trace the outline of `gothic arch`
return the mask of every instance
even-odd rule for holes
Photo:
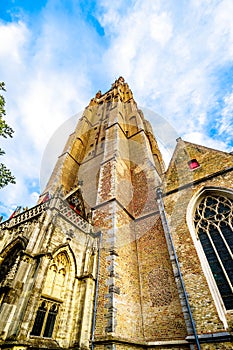
[[[138,124],[137,121],[137,117],[134,115],[130,117],[129,120],[129,125],[132,126],[136,126],[137,128]]]
[[[57,330],[56,321],[57,317],[64,317],[64,305],[68,305],[72,296],[73,286],[76,274],[76,265],[73,253],[69,245],[62,245],[51,254],[51,259],[45,278],[42,290],[41,297],[39,301],[37,312],[36,312],[32,329],[31,334],[33,336],[47,337],[52,338],[54,333],[56,334]]]
[[[77,137],[76,140],[79,140],[84,147],[84,143],[83,140],[79,137]]]
[[[74,141],[71,148],[70,153],[75,160],[79,163],[81,162],[84,156],[85,145],[84,144],[83,140],[79,137],[77,137]]]
[[[19,245],[21,245],[23,251],[26,247],[28,242],[27,238],[19,236],[13,240],[4,248],[2,250],[0,254],[1,259],[3,259],[7,256],[14,246]]]
[[[119,110],[119,115],[121,118],[121,119],[123,123],[124,119],[123,115]]]
[[[20,253],[21,252],[26,248],[28,242],[26,238],[24,237],[18,237],[15,239],[6,246],[2,251],[0,255],[0,281],[4,281],[6,277],[17,262],[18,265]]]
[[[76,266],[74,256],[72,251],[68,245],[64,246],[60,246],[57,250],[53,252],[51,261],[48,268],[42,292],[42,295],[46,295],[52,297],[63,300],[66,293],[67,287],[76,276]]]
[[[67,280],[69,277],[69,266],[70,264],[65,251],[61,251],[53,257],[53,258],[48,269],[47,274],[45,280],[44,286],[42,291],[42,295],[48,296],[52,298],[63,300],[65,292]]]
[[[204,272],[208,284],[214,301],[220,318],[223,323],[225,328],[227,328],[226,311],[232,308],[232,285],[230,279],[232,279],[232,264],[229,277],[225,267],[221,255],[225,257],[225,253],[221,253],[219,248],[226,250],[232,258],[232,250],[230,248],[232,241],[231,229],[227,229],[228,238],[225,239],[225,233],[222,227],[227,226],[229,219],[227,216],[232,215],[233,191],[228,188],[214,187],[208,186],[210,187],[202,187],[191,199],[187,209],[187,223]],[[224,288],[226,289],[229,288],[230,294],[229,296],[230,300],[226,300]],[[224,282],[219,281],[219,273],[223,276]],[[222,211],[225,205],[230,210]],[[216,268],[216,272],[215,277],[213,272]],[[223,286],[225,282],[227,286]]]
[[[74,276],[78,275],[77,274],[77,265],[75,255],[69,244],[64,244],[60,246],[53,251],[52,254],[53,257],[60,253],[60,252],[64,252],[66,253],[70,263],[70,273]]]

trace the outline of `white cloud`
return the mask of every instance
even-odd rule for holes
[[[207,43],[208,46],[214,54],[221,55],[222,63],[233,59],[233,23],[232,19],[233,7],[233,2],[230,0],[226,0],[224,1],[220,1],[214,10],[213,17],[213,24],[211,28],[212,29],[209,41]],[[218,49],[223,48],[223,53]]]
[[[207,125],[211,122],[213,124],[211,111],[217,104],[219,84],[217,80],[218,70],[223,67],[223,63],[231,61],[232,22],[229,15],[232,11],[232,1],[195,1],[188,3],[183,2],[176,9],[174,5],[161,2],[153,2],[146,0],[142,2],[136,1],[132,7],[124,12],[121,7],[114,8],[114,18],[118,20],[111,24],[105,18],[113,9],[110,3],[105,2],[105,11],[100,20],[105,27],[105,31],[111,35],[112,39],[111,44],[104,58],[105,65],[109,71],[114,70],[125,77],[134,87],[134,94],[140,104],[151,108],[165,117],[179,132],[182,137],[189,130],[200,133],[208,129]]]
[[[30,195],[31,198],[34,203],[38,201],[39,197],[39,193],[37,192],[32,192]]]
[[[109,2],[108,0],[100,0],[100,5],[101,11],[98,12],[99,16],[97,17],[100,19],[101,23],[104,27],[110,27],[108,28],[110,32],[111,33],[115,33],[115,31],[119,24],[120,24],[122,15],[121,12],[127,12],[127,11],[129,7],[127,1],[125,1],[121,0],[112,2],[114,1]]]
[[[169,16],[167,12],[163,12],[160,14],[153,14],[150,19],[150,34],[153,40],[157,41],[161,46],[163,46],[168,42],[172,35],[172,24]]]
[[[2,159],[12,171],[16,178],[16,185],[11,185],[1,190],[1,200],[10,211],[16,205],[32,205],[36,203],[38,188],[28,185],[40,177],[40,163],[43,152],[50,138],[61,123],[84,107],[91,95],[90,91],[91,87],[89,76],[89,66],[94,58],[93,51],[98,55],[97,45],[95,35],[91,36],[91,31],[76,13],[70,19],[62,13],[52,12],[48,13],[45,9],[36,28],[27,27],[26,23],[21,22],[0,25],[0,77],[6,84],[7,90],[5,94],[7,113],[7,121],[15,131],[13,139],[3,140],[6,156]],[[89,61],[85,58],[89,51]]]
[[[224,105],[222,111],[222,117],[219,121],[218,126],[218,134],[221,135],[225,136],[227,138],[226,141],[231,142],[232,142],[233,136],[233,92],[229,92],[224,98]]]
[[[29,34],[28,30],[24,23],[20,21],[20,22],[16,23],[2,24],[0,21],[0,43],[1,41],[0,50],[0,60],[5,61],[6,66],[20,65],[23,64],[23,58],[22,51],[27,42]]]
[[[191,132],[183,135],[183,139],[186,141],[195,143],[196,144],[203,145],[210,148],[216,149],[218,150],[219,149],[223,151],[228,152],[230,151],[225,142],[223,141],[216,140],[210,137],[203,133],[199,132]]]

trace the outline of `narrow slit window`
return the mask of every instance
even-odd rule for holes
[[[188,165],[190,170],[193,170],[199,167],[200,167],[200,165],[196,159],[191,159],[193,160],[188,161]]]

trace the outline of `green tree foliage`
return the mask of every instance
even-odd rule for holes
[[[4,97],[0,94],[0,136],[5,137],[3,138],[11,137],[13,137],[12,136],[14,132],[12,128],[8,125],[4,119],[3,119],[6,114],[5,107],[5,101]],[[12,174],[10,170],[2,163],[0,163],[0,188],[2,188],[8,184],[11,183],[15,184],[15,178]],[[6,91],[4,82],[0,82],[0,90],[2,91]],[[4,155],[6,153],[0,147],[0,155]]]

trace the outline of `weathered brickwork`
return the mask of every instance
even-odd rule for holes
[[[222,170],[232,166],[233,162],[233,156],[232,154],[215,150],[205,147],[189,143],[180,139],[177,144],[174,154],[169,167],[166,174],[165,187],[166,185],[166,192],[168,192],[176,189],[187,184],[195,182],[197,180],[203,179],[205,182],[205,178],[209,176],[217,173]],[[196,159],[200,166],[193,171],[189,170],[188,162],[193,159]]]
[[[148,341],[158,339],[156,340],[183,338],[187,335],[176,285],[168,253],[167,246],[159,215],[157,214],[146,219],[138,220],[136,227],[136,233],[138,237],[137,244],[141,285],[143,317],[143,321],[145,337]]]
[[[86,108],[74,131],[68,140],[37,206],[0,225],[0,271],[2,280],[0,284],[0,349],[19,350],[58,349],[133,350],[152,349],[175,350],[198,349],[194,336],[195,330],[202,350],[229,350],[233,348],[232,344],[233,310],[225,311],[212,289],[208,270],[200,252],[200,242],[193,223],[195,205],[205,191],[225,191],[233,198],[232,155],[179,140],[168,169],[165,174],[162,157],[151,127],[139,109],[127,84],[121,76],[104,95],[99,91]],[[190,171],[190,161],[198,166]],[[158,190],[162,189],[162,199],[158,197]]]
[[[214,331],[213,327],[222,329],[222,325],[218,317],[205,277],[202,272],[199,259],[187,226],[186,219],[186,211],[187,205],[185,208],[184,203],[188,202],[189,196],[186,190],[184,193],[180,193],[175,206],[170,215],[169,209],[167,209],[168,216],[170,219],[171,232],[176,250],[182,270],[182,272],[189,297],[189,301],[192,306],[192,311],[195,319],[198,332],[202,333]],[[169,203],[169,199],[165,202]]]
[[[167,194],[164,198],[166,211],[173,240],[175,246],[182,272],[197,330],[198,334],[207,334],[227,331],[217,311],[214,300],[207,282],[206,276],[203,271],[193,237],[190,233],[190,226],[195,230],[193,221],[188,225],[188,220],[194,220],[187,215],[187,209],[197,194],[205,189],[226,190],[231,190],[233,183],[233,172],[228,170],[232,165],[233,155],[209,149],[205,147],[195,145],[179,140],[171,166],[167,173],[167,180],[165,190]],[[232,348],[232,344],[226,343],[218,345],[202,345],[202,349],[228,349]],[[187,151],[188,157],[197,159],[201,166],[190,172],[187,162]],[[232,313],[228,311],[225,316],[228,321],[228,331],[231,331],[232,317]],[[190,186],[183,187],[189,183]]]
[[[95,211],[96,222],[102,226],[103,238],[103,248],[101,251],[101,262],[100,277],[101,281],[99,291],[96,330],[96,338],[101,337],[110,332],[126,338],[140,338],[140,334],[142,333],[141,316],[138,279],[138,273],[136,249],[134,232],[132,229],[132,219],[122,209],[117,203],[112,203]],[[111,220],[113,212],[115,219]],[[108,210],[110,215],[105,215]],[[103,315],[105,315],[103,323]]]

